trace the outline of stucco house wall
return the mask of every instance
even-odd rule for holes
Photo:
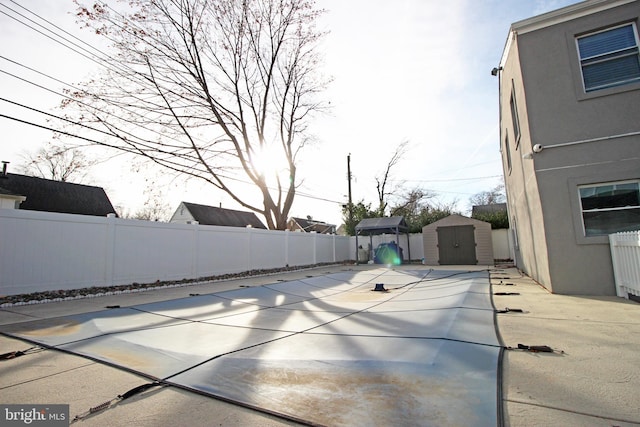
[[[580,185],[640,180],[640,82],[587,92],[584,88],[576,40],[581,35],[631,22],[637,29],[640,13],[640,0],[591,0],[513,24],[501,63],[500,80],[500,99],[502,154],[511,224],[515,230],[516,262],[519,267],[553,292],[567,294],[615,295],[615,284],[607,235],[585,236],[579,192]],[[510,102],[514,93],[521,132],[519,142],[511,138],[515,133]],[[509,146],[511,168],[507,157],[507,139]]]

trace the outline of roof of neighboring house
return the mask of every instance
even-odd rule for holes
[[[8,173],[0,178],[0,194],[25,196],[26,200],[20,204],[20,209],[29,210],[86,215],[101,216],[116,212],[103,188],[98,187],[51,180],[23,175]]]
[[[322,234],[328,234],[335,233],[336,227],[335,225],[326,223],[326,222],[309,219],[293,217],[290,220],[296,222],[300,229],[306,232],[314,232]]]
[[[267,229],[264,225],[258,218],[255,213],[209,206],[185,202],[181,202],[188,210],[195,221],[202,225],[214,225],[221,226],[244,227],[251,226],[252,228]]]
[[[393,217],[370,218],[362,220],[355,226],[356,234],[381,234],[391,232],[395,233],[398,232],[408,232],[408,227],[403,216],[391,216]]]
[[[496,213],[507,212],[507,207],[506,203],[494,203],[496,204],[478,205],[472,207],[472,217],[479,214],[487,214]]]
[[[15,197],[22,196],[11,191],[0,186],[0,195],[13,196],[17,196]],[[0,181],[0,184],[2,184],[2,181]]]

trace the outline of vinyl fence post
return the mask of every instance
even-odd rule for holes
[[[311,231],[313,244],[313,258],[312,263],[313,265],[317,264],[317,248],[318,244],[317,233],[316,231]]]
[[[290,230],[284,230],[284,237],[285,241],[284,243],[284,247],[285,255],[284,253],[285,266],[289,266],[289,240]]]
[[[107,228],[105,244],[105,266],[104,264],[105,272],[105,286],[114,286],[115,255],[116,237],[116,214],[108,214],[106,220],[107,224]]]
[[[252,269],[252,227],[248,226],[246,227],[247,237],[247,271],[251,271]]]
[[[337,260],[336,251],[336,236],[334,233],[332,236],[333,254],[333,258],[332,262],[334,262],[334,264]]]

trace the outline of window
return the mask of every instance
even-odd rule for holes
[[[512,162],[510,150],[508,133],[506,131],[505,133],[504,146],[506,162],[508,171],[510,173],[512,169]]]
[[[579,192],[585,236],[591,236],[604,235],[622,231],[640,230],[640,181],[627,181],[586,186],[579,186]]]
[[[516,87],[512,86],[510,101],[510,107],[513,126],[514,130],[515,144],[517,150],[520,140],[520,127],[516,101],[515,88]]]
[[[640,60],[637,31],[634,23],[624,25],[583,36],[577,38],[577,43],[584,86],[586,92],[640,81]]]

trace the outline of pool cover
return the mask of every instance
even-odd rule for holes
[[[473,425],[484,426],[501,424],[498,374],[501,345],[495,326],[495,314],[487,271],[400,270],[379,268],[366,271],[348,271],[296,280],[78,315],[3,326],[3,333],[71,353],[85,356],[136,372],[158,381],[316,425]]]

